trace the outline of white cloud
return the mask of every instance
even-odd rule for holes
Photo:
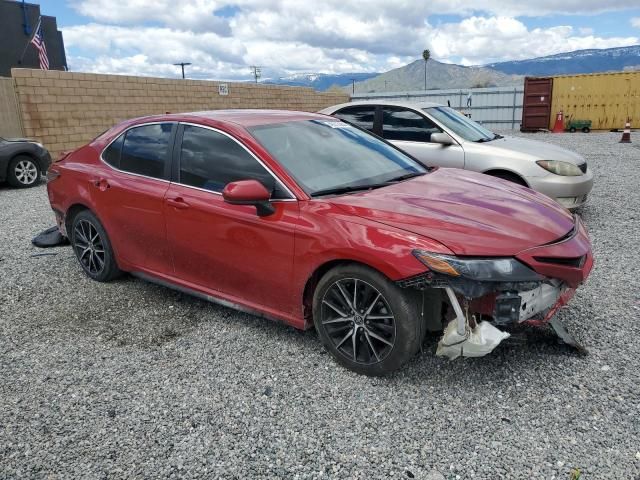
[[[216,0],[181,0],[177,2],[173,0],[74,0],[72,4],[78,13],[103,23],[132,25],[139,24],[147,24],[156,22],[169,27],[194,31],[207,31],[229,35],[228,19],[213,14],[216,11],[225,6],[227,2]]]
[[[638,28],[640,28],[640,17],[632,17],[630,21],[632,26]]]
[[[442,25],[431,32],[432,52],[435,58],[463,57],[463,64],[482,64],[505,60],[517,60],[543,56],[580,49],[599,48],[608,48],[635,44],[640,40],[636,37],[615,37],[603,38],[592,35],[578,35],[571,26],[563,25],[544,29],[538,28],[529,30],[523,23],[516,19],[507,17],[474,17],[463,19],[460,23]]]
[[[205,78],[249,77],[248,65],[263,65],[265,76],[301,72],[344,73],[354,71],[382,71],[400,66],[419,57],[423,48],[430,48],[434,58],[442,61],[480,64],[503,60],[521,59],[585,48],[604,48],[638,43],[638,37],[598,37],[592,30],[563,25],[546,28],[529,29],[517,16],[562,13],[594,13],[617,8],[602,0],[538,0],[535,5],[515,0],[441,0],[418,2],[410,0],[369,0],[365,3],[346,0],[328,0],[312,3],[295,0],[86,0],[72,0],[74,8],[80,13],[93,19],[94,23],[63,28],[65,43],[70,48],[69,61],[71,67],[113,73],[178,74],[172,64],[181,61],[193,62],[189,75]],[[468,15],[457,23],[429,24],[429,16],[436,14]]]

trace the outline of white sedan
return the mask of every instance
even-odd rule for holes
[[[576,153],[554,145],[538,141],[495,134],[452,108],[434,103],[419,103],[380,101],[361,101],[342,104],[324,109],[320,113],[335,116],[380,136],[410,154],[425,165],[468,169],[501,178],[529,187],[550,197],[569,209],[578,208],[586,202],[593,185],[593,176],[584,158]]]

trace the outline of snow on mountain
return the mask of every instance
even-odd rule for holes
[[[624,70],[628,67],[640,64],[640,45],[603,49],[592,49],[561,53],[553,55],[524,60],[501,62],[485,65],[485,67],[508,74],[545,76],[556,75],[592,73]]]

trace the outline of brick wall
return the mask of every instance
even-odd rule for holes
[[[349,100],[348,95],[338,92],[316,92],[310,88],[274,86],[260,84],[170,79],[23,69],[12,69],[25,136],[39,140],[47,147],[55,158],[59,152],[82,145],[113,125],[125,119],[146,115],[232,108],[264,108],[314,111]],[[228,84],[228,95],[219,95],[219,83]]]
[[[22,136],[22,131],[19,114],[17,100],[14,88],[14,81],[10,78],[0,78],[0,137],[10,138]]]

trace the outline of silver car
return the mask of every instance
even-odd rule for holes
[[[362,101],[342,104],[324,109],[321,113],[335,116],[381,136],[407,152],[426,165],[468,169],[515,182],[545,194],[569,209],[575,209],[586,202],[593,185],[593,176],[584,158],[577,153],[544,142],[495,134],[452,108],[434,103],[418,103],[381,101]]]

